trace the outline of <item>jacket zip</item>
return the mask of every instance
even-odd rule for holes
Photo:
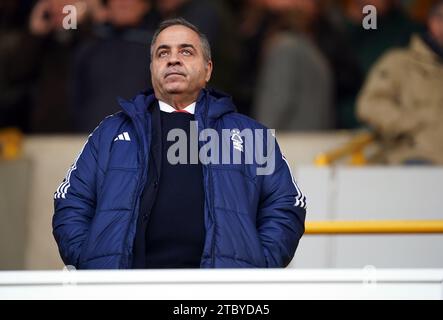
[[[211,242],[211,267],[215,267],[215,239],[216,229],[215,231],[216,222],[214,210],[213,197],[213,193],[212,186],[213,188],[212,177],[212,171],[209,163],[205,165],[208,177],[208,188],[204,188],[209,190],[207,190],[208,196],[208,208],[213,224],[213,232]],[[209,108],[208,97],[206,97],[206,101],[205,102],[206,106],[204,124],[205,124],[205,128],[209,128],[209,123],[208,116]]]
[[[214,267],[215,265],[215,229],[216,221],[214,211],[213,197],[213,193],[212,172],[209,164],[204,166],[206,170],[208,178],[208,188],[205,188],[205,192],[207,192],[208,202],[208,207],[209,213],[212,219],[214,229],[211,241],[211,266]],[[137,205],[136,204],[140,197],[143,190],[141,186],[145,186],[146,174],[146,168],[147,164],[145,160],[146,156],[142,151],[139,151],[139,163],[143,164],[142,169],[141,178],[138,183],[136,188],[137,192],[132,204],[133,210],[131,216],[131,223],[126,232],[125,239],[127,239],[130,230],[134,219],[133,218],[135,214]],[[139,142],[143,144],[143,142],[137,122],[131,115],[130,117],[136,130]],[[206,106],[204,123],[206,128],[209,128],[208,111],[208,101],[207,97],[205,102]],[[130,252],[126,261],[127,266],[125,267],[129,268],[131,263],[132,255]],[[128,240],[125,247],[128,248]]]
[[[213,210],[214,209],[213,198],[213,193],[212,186],[213,188],[212,177],[212,171],[210,167],[208,167],[208,175],[209,173],[208,180],[209,182],[210,206],[209,210],[212,217],[214,226],[212,227],[214,228],[212,237],[211,252],[211,261],[212,267],[215,267],[215,237],[216,231],[215,229],[216,225],[215,214]]]

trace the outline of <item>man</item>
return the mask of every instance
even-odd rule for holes
[[[409,49],[398,49],[387,52],[373,69],[360,95],[358,103],[358,115],[361,120],[373,127],[381,139],[382,149],[376,160],[393,164],[443,164],[443,59],[443,1],[438,1],[431,11],[428,20],[428,32],[421,35],[413,35]]]
[[[82,151],[55,194],[55,212],[53,220],[53,231],[64,263],[83,269],[152,268],[229,268],[284,267],[289,264],[304,230],[306,201],[291,175],[290,170],[277,145],[267,151],[275,161],[274,168],[265,174],[258,174],[264,163],[255,160],[251,163],[206,163],[200,153],[205,147],[200,142],[196,152],[192,132],[204,133],[221,136],[221,147],[229,146],[230,157],[239,156],[244,158],[253,154],[239,133],[247,129],[265,129],[260,124],[235,112],[231,99],[220,93],[204,88],[213,73],[210,48],[206,38],[196,27],[182,19],[164,21],[154,35],[151,46],[151,70],[154,92],[138,95],[131,101],[120,101],[123,111],[105,119],[90,136]],[[175,147],[171,142],[173,133],[183,133],[187,144],[184,162],[174,163]],[[261,139],[267,147],[270,138],[263,134]],[[217,148],[211,149],[211,156],[219,153]],[[223,130],[233,133],[226,137]]]
[[[225,1],[189,0],[155,0],[155,6],[163,20],[172,18],[181,17],[199,28],[200,31],[205,34],[211,46],[211,50],[213,58],[219,66],[223,64],[223,68],[218,69],[216,73],[212,75],[210,85],[226,92],[230,92],[235,98],[239,91],[235,83],[237,71],[239,42],[237,36],[235,28],[235,22],[230,10],[226,6]]]

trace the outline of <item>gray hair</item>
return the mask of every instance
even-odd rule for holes
[[[208,62],[212,59],[211,56],[211,50],[209,42],[205,34],[204,34],[194,25],[183,18],[175,18],[173,19],[169,19],[161,22],[159,26],[155,32],[152,39],[150,48],[151,60],[152,60],[154,45],[160,33],[164,30],[170,27],[178,25],[187,27],[195,32],[199,37],[203,53],[203,56],[206,62]]]

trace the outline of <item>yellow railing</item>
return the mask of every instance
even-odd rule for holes
[[[344,145],[338,148],[320,154],[315,158],[314,162],[316,166],[328,166],[337,161],[341,159],[349,156],[351,157],[350,162],[351,165],[365,165],[367,162],[363,152],[363,149],[374,141],[375,137],[372,133],[366,132],[357,135],[350,141]]]
[[[0,130],[0,160],[12,160],[16,159],[20,156],[22,149],[23,136],[21,132],[15,128],[5,128]]]
[[[379,221],[314,221],[306,222],[306,234],[327,235],[352,234],[443,234],[443,220],[428,220],[406,221],[396,220],[392,221],[384,220]]]

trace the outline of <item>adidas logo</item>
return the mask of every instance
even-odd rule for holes
[[[118,135],[114,140],[115,141],[121,140],[122,141],[131,141],[130,137],[129,136],[128,132],[123,132],[123,133]]]

